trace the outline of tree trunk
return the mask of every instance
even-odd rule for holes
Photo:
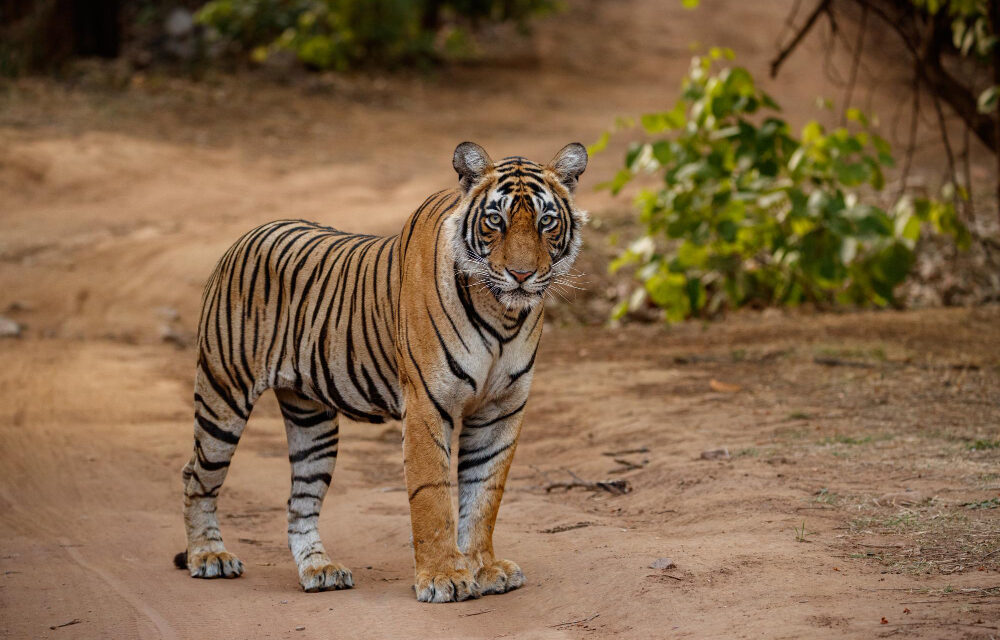
[[[94,56],[113,58],[119,56],[121,47],[120,0],[0,0],[0,53],[13,60],[15,68],[7,71],[43,71],[55,68],[73,56]]]
[[[997,185],[997,209],[998,221],[1000,221],[1000,98],[998,98],[996,107],[993,115],[995,128],[994,146],[993,150],[997,160],[997,173],[996,177]],[[990,0],[990,20],[994,37],[1000,36],[1000,0]],[[993,60],[994,82],[996,90],[1000,92],[1000,43],[995,43],[993,47]]]

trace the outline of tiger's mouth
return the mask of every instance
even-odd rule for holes
[[[501,287],[490,288],[499,302],[509,308],[516,309],[521,309],[530,308],[536,305],[544,298],[545,286],[532,290],[526,289],[523,285],[519,285],[513,288],[508,289]]]

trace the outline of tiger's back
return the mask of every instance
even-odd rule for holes
[[[395,355],[395,310],[398,303],[398,236],[386,237],[347,233],[300,219],[266,223],[241,237],[220,260],[205,289],[199,332],[199,374],[214,379],[213,387],[235,386],[238,395],[230,400],[246,412],[260,394],[268,388],[292,390],[322,402],[353,419],[374,422],[400,418],[401,411]]]

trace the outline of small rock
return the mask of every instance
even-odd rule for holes
[[[301,625],[300,626],[296,626],[295,629],[297,631],[303,631],[305,630],[305,626]]]
[[[718,449],[703,451],[700,457],[705,460],[726,459],[730,459],[730,454],[727,448],[722,447]]]
[[[0,338],[20,338],[23,331],[23,326],[19,323],[13,320],[4,317],[0,317]]]
[[[163,342],[173,344],[179,349],[185,349],[191,342],[190,336],[185,332],[179,330],[167,324],[163,324],[160,329],[160,337]]]
[[[193,60],[198,52],[193,14],[185,8],[175,8],[168,16],[164,24],[164,31],[166,38],[163,44],[163,49],[168,53],[181,60]]]
[[[672,559],[664,557],[665,558],[660,558],[651,563],[648,567],[652,569],[666,570],[669,569],[676,568],[676,566]]]
[[[175,8],[169,14],[164,24],[164,29],[167,35],[173,38],[182,38],[187,36],[194,30],[194,19],[192,13],[186,9],[182,8]]]
[[[157,316],[166,321],[177,321],[180,317],[179,312],[174,308],[166,306],[160,306],[154,310]]]
[[[29,303],[19,300],[15,300],[9,303],[5,311],[8,313],[15,313],[20,312],[29,311],[33,310],[33,306]]]

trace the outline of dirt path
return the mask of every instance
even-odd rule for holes
[[[651,0],[573,3],[571,12],[543,23],[522,67],[456,69],[428,78],[325,80],[290,88],[252,79],[212,79],[196,84],[151,75],[124,92],[30,80],[5,86],[0,109],[0,313],[27,326],[22,340],[0,340],[0,634],[10,638],[486,637],[991,637],[1000,635],[1000,309],[832,315],[749,314],[712,326],[635,327],[617,331],[549,323],[538,362],[536,383],[498,526],[497,546],[524,568],[530,581],[521,591],[448,606],[419,605],[411,593],[412,559],[397,426],[346,425],[339,466],[320,528],[335,558],[353,569],[357,587],[344,593],[302,594],[284,539],[288,473],[283,431],[272,398],[261,403],[251,421],[219,503],[224,536],[248,568],[240,581],[194,581],[169,564],[183,544],[179,472],[190,448],[191,341],[202,282],[231,239],[260,221],[296,215],[363,231],[391,233],[426,195],[453,182],[449,154],[458,140],[474,138],[498,156],[517,152],[543,161],[570,139],[592,140],[616,117],[666,105],[688,63],[688,42],[731,44],[762,78],[784,13],[781,3],[718,2],[718,13],[689,12]],[[789,119],[805,119],[823,86],[807,61],[794,59],[772,90],[790,104]],[[627,495],[554,486],[577,481],[627,480]],[[621,140],[612,152],[595,158],[585,180],[605,179],[620,160]],[[599,216],[620,217],[623,205],[586,192],[580,202]],[[725,447],[730,457],[704,461],[700,453]],[[666,556],[677,565],[669,571],[648,566]],[[872,100],[890,103],[892,83]]]
[[[814,318],[748,318],[707,328],[685,327],[667,336],[656,330],[559,330],[546,336],[533,397],[498,527],[497,546],[524,566],[530,581],[521,591],[451,606],[420,606],[410,593],[411,565],[397,426],[346,426],[339,469],[320,527],[336,557],[354,570],[358,587],[350,592],[302,594],[283,538],[288,472],[280,417],[268,401],[254,413],[220,502],[224,534],[249,568],[237,581],[196,581],[170,567],[170,555],[183,545],[178,472],[187,455],[190,351],[103,341],[29,340],[5,343],[0,385],[5,400],[0,429],[4,483],[0,501],[5,635],[12,637],[338,637],[412,637],[412,628],[447,637],[813,637],[820,634],[865,637],[896,630],[906,637],[990,637],[998,624],[997,510],[962,507],[1000,496],[997,450],[971,451],[968,444],[997,435],[1000,312],[955,311]],[[569,471],[586,480],[627,480],[629,494],[545,488],[574,480]],[[702,460],[700,453],[728,447],[730,459]],[[673,558],[675,570],[649,569],[661,556]],[[838,358],[859,366],[817,365],[816,358]],[[806,543],[795,540],[804,521]],[[78,618],[79,625],[47,630]]]

